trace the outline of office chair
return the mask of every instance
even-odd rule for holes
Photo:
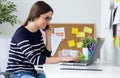
[[[8,56],[9,52],[9,47],[11,39],[11,37],[0,37],[0,76],[4,76],[4,78],[9,78],[9,75],[13,73],[10,72],[5,72],[7,65]]]
[[[5,78],[9,78],[9,75],[13,73],[10,72],[0,72],[0,75],[3,75],[4,77]]]

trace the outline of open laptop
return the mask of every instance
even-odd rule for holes
[[[63,65],[68,66],[86,66],[91,64],[96,60],[98,55],[100,52],[100,50],[105,40],[104,38],[97,38],[97,41],[95,45],[95,48],[89,60],[84,61],[80,62],[75,63],[77,62],[62,62],[58,64],[65,66]]]

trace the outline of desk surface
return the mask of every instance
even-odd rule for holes
[[[120,78],[120,66],[113,65],[105,63],[103,63],[99,62],[99,63],[91,65],[91,67],[98,67],[102,69],[102,71],[93,71],[79,70],[60,70],[60,65],[58,64],[44,64],[43,67],[44,71],[46,75],[46,78]]]

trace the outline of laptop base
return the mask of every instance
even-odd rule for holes
[[[60,65],[73,66],[87,66],[88,64],[88,62],[86,61],[82,62],[77,62],[79,63],[75,62],[63,62],[59,63]]]

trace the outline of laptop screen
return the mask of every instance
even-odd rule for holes
[[[102,46],[105,40],[104,38],[97,38],[97,41],[95,45],[95,48],[92,55],[91,54],[91,58],[89,60],[89,64],[91,64],[96,60],[98,55],[100,52]]]

